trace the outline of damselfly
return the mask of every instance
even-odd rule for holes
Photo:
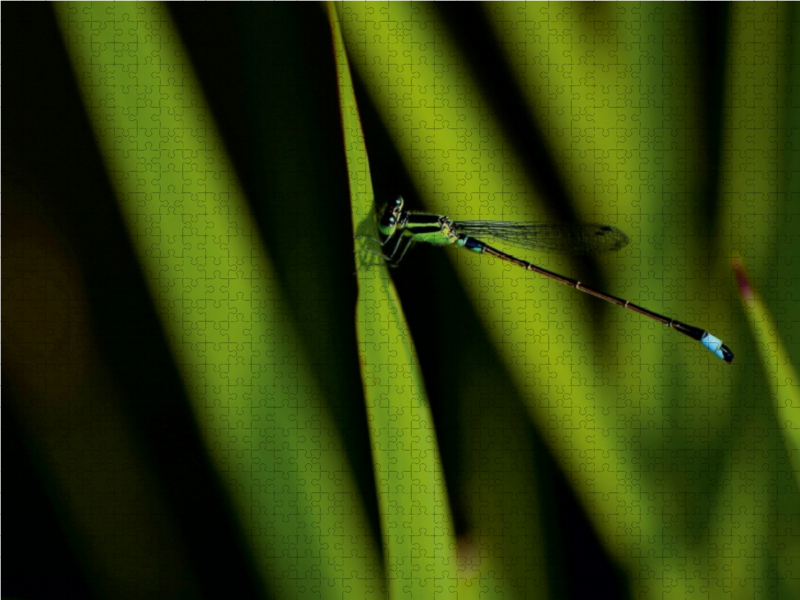
[[[398,263],[415,242],[424,242],[439,245],[453,244],[478,253],[487,254],[560,282],[576,289],[635,312],[668,326],[696,340],[725,362],[731,363],[734,357],[732,351],[716,337],[704,330],[648,310],[623,299],[589,288],[580,282],[547,270],[490,246],[479,238],[490,238],[527,249],[569,254],[590,255],[602,252],[619,250],[629,242],[626,235],[612,226],[594,224],[566,226],[498,221],[455,221],[445,216],[403,210],[404,200],[399,197],[387,205],[380,218],[379,229],[385,240],[381,244],[384,248],[394,240],[394,245],[390,253],[382,256],[394,264]]]

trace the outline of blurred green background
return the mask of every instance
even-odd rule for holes
[[[609,223],[633,239],[619,255],[582,260],[525,255],[544,267],[713,332],[736,352],[730,367],[675,331],[506,265],[451,248],[417,247],[391,274],[403,312],[390,324],[375,307],[382,352],[411,359],[425,386],[413,385],[415,434],[436,450],[414,463],[443,474],[447,493],[381,495],[381,457],[414,452],[402,443],[375,451],[372,347],[356,335],[356,303],[372,291],[354,259],[351,176],[368,165],[347,163],[353,140],[344,134],[329,13],[318,3],[6,4],[5,119],[3,134],[5,410],[6,538],[3,597],[229,597],[312,598],[402,595],[385,574],[410,572],[424,584],[412,597],[794,598],[800,596],[800,537],[797,453],[798,386],[790,358],[800,355],[796,289],[800,276],[798,185],[800,79],[797,8],[787,4],[336,3],[353,80],[376,206],[402,193],[409,207],[459,218]],[[410,555],[399,555],[386,521],[387,506],[415,521],[434,513],[451,524],[447,532],[412,529]],[[446,584],[414,569],[444,547],[456,558]],[[755,311],[741,302],[730,260],[740,256],[757,296]],[[387,402],[408,392],[399,378],[379,390]]]

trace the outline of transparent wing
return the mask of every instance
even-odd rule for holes
[[[499,221],[465,221],[453,223],[455,231],[486,242],[489,238],[526,249],[572,255],[591,255],[618,250],[629,243],[629,239],[623,232],[612,226],[595,224],[561,225],[522,223],[514,223]]]

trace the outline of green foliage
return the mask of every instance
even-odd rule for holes
[[[344,162],[324,175],[313,122],[281,93],[306,77],[299,67],[286,69],[287,81],[254,83],[261,156],[265,167],[255,198],[245,195],[184,48],[161,4],[54,4],[71,62],[133,246],[213,469],[223,484],[259,581],[274,598],[455,597],[560,597],[576,585],[564,555],[547,453],[554,456],[610,559],[625,573],[629,595],[638,598],[800,597],[792,563],[800,559],[797,464],[798,383],[790,357],[800,354],[797,302],[786,300],[800,269],[796,242],[796,111],[800,74],[788,58],[800,56],[795,8],[787,4],[732,4],[720,73],[707,73],[698,7],[689,4],[489,3],[478,13],[508,71],[505,90],[522,100],[525,124],[536,123],[564,202],[552,202],[540,165],[529,160],[488,86],[451,13],[426,3],[329,3],[340,116],[324,126],[342,130]],[[737,355],[730,366],[674,331],[503,263],[452,248],[419,249],[427,264],[410,256],[392,277],[380,256],[374,206],[390,199],[372,192],[386,155],[368,142],[376,119],[407,180],[412,197],[427,210],[459,219],[545,220],[572,218],[617,226],[634,240],[621,254],[591,264],[550,257],[525,257],[569,277],[582,272],[608,292],[705,329],[724,340]],[[243,45],[251,60],[299,60],[289,37],[266,49]],[[741,311],[730,263],[736,254],[752,266]],[[99,579],[106,578],[111,550],[100,542],[84,559]],[[330,227],[329,215],[346,213],[349,198],[353,229]],[[280,127],[291,121],[293,139]]]

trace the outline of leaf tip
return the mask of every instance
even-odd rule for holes
[[[747,275],[740,257],[737,255],[731,259],[733,269],[734,269],[739,287],[740,294],[744,300],[749,301],[754,299],[754,292]]]

